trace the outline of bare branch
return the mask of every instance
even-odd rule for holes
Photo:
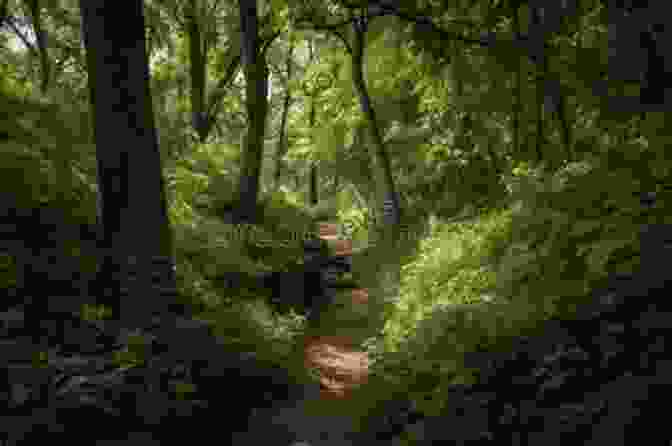
[[[34,54],[38,54],[36,49],[30,42],[27,38],[18,28],[15,24],[14,21],[8,18],[7,23],[12,30],[19,38],[24,44],[29,51]]]

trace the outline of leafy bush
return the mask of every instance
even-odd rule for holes
[[[297,344],[297,337],[304,331],[306,319],[293,313],[285,316],[278,316],[272,313],[267,304],[261,300],[242,302],[234,302],[229,306],[221,306],[201,314],[199,318],[210,321],[213,325],[213,334],[219,337],[229,350],[245,352],[255,352],[256,357],[285,368],[294,376],[301,380],[307,379],[300,353],[294,348]]]
[[[639,206],[639,192],[652,184],[653,178],[635,178],[632,172],[611,158],[601,162],[571,164],[555,172],[522,166],[509,178],[504,179],[510,194],[511,205],[503,210],[491,211],[468,223],[434,223],[430,237],[423,241],[418,255],[403,267],[401,297],[394,311],[390,314],[382,337],[369,345],[373,359],[373,376],[369,385],[355,405],[369,411],[389,400],[390,388],[403,389],[425,414],[438,413],[446,402],[444,389],[455,383],[471,383],[478,379],[478,370],[468,368],[463,359],[466,352],[507,349],[514,337],[536,333],[550,317],[571,317],[579,304],[587,301],[590,289],[612,272],[630,272],[639,264],[638,227],[653,217],[644,217]]]
[[[282,191],[262,196],[258,204],[259,222],[254,225],[239,225],[229,218],[235,208],[236,186],[233,176],[224,174],[206,159],[212,154],[203,153],[198,159],[198,163],[191,162],[172,168],[171,192],[178,282],[182,299],[199,313],[199,317],[213,322],[215,332],[228,345],[242,351],[252,351],[269,360],[281,363],[301,375],[300,361],[292,359],[294,339],[305,325],[305,318],[294,313],[279,315],[274,312],[264,294],[262,280],[257,276],[263,272],[292,270],[301,262],[303,254],[301,241],[313,228],[313,219]]]
[[[369,227],[372,223],[370,214],[368,210],[352,207],[353,208],[339,209],[338,214],[338,218],[343,228],[344,236],[353,240],[353,247],[360,247],[365,246],[368,242],[368,235]]]

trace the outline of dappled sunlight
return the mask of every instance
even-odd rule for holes
[[[347,329],[337,327],[323,328],[329,334],[307,335],[304,341],[304,365],[318,374],[321,388],[320,398],[328,400],[336,399],[347,400],[353,391],[367,381],[369,370],[369,361],[368,354],[361,349],[352,336],[348,334]],[[339,239],[337,223],[321,223],[319,229],[320,236],[323,240],[327,240],[337,256],[352,256],[352,241]],[[353,289],[348,291],[351,297],[350,302],[343,302],[347,306],[354,307],[368,303],[368,291],[364,289]],[[334,331],[341,331],[337,335]]]
[[[329,399],[334,398],[347,398],[354,389],[366,382],[368,375],[369,360],[367,354],[356,349],[349,338],[344,336],[319,336],[306,339],[304,350],[306,367],[314,370],[318,373],[321,386],[321,397]]]
[[[369,295],[367,290],[365,289],[354,289],[356,290],[352,290],[352,302],[355,304],[368,304],[369,300]]]

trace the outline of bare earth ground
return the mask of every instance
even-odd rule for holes
[[[233,445],[256,444],[274,446],[299,445],[302,440],[305,446],[349,446],[353,444],[348,435],[352,428],[352,421],[348,416],[328,409],[338,406],[338,401],[345,401],[367,380],[369,363],[367,354],[357,345],[370,334],[367,325],[368,292],[364,289],[348,289],[339,293],[327,312],[321,316],[318,327],[308,330],[298,348],[303,350],[304,364],[319,377],[320,387],[312,395],[294,407],[274,409],[258,414],[250,424],[251,430],[234,438]],[[336,255],[349,256],[352,252],[352,241],[338,239],[336,224],[325,223],[320,226],[320,236],[329,242]]]

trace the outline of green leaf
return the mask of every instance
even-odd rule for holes
[[[571,231],[569,236],[576,237],[580,237],[593,231],[603,226],[603,222],[600,220],[592,219],[590,220],[579,220],[574,223]]]
[[[634,241],[631,239],[620,239],[618,240],[603,240],[590,246],[590,251],[586,260],[590,272],[594,274],[601,274],[605,273],[605,266],[615,251],[628,246]]]

